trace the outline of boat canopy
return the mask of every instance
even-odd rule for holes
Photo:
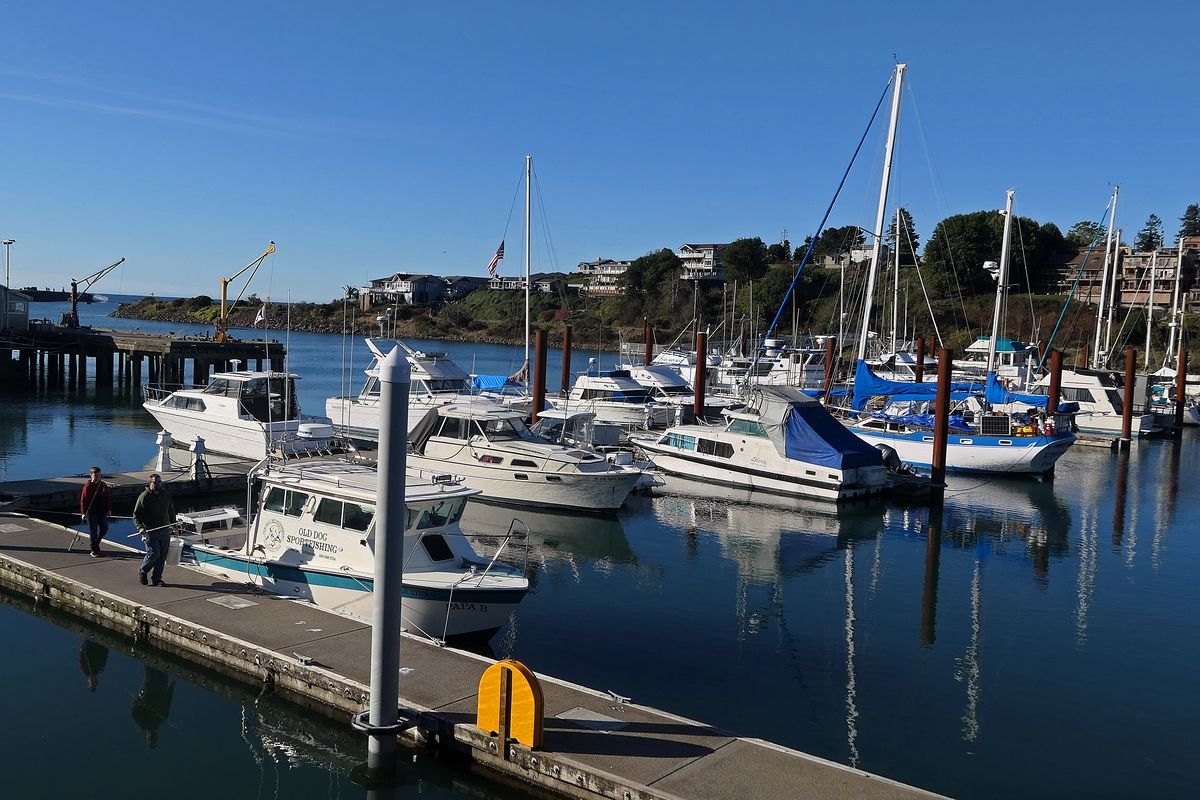
[[[885,396],[908,400],[935,400],[937,393],[937,382],[918,383],[907,381],[891,381],[875,375],[865,361],[859,359],[857,363],[853,391],[853,402],[852,407],[856,410],[863,410],[871,396]],[[971,383],[951,383],[952,399],[963,399],[970,394],[982,393],[984,389],[982,385]],[[954,393],[962,393],[957,398]]]
[[[761,423],[778,452],[786,458],[809,462],[836,469],[847,469],[883,465],[882,456],[878,450],[854,434],[839,422],[817,401],[800,391],[791,387],[758,386],[753,389],[748,407],[757,411]]]

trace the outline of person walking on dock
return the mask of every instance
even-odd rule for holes
[[[161,476],[156,473],[150,476],[147,489],[142,492],[137,499],[133,511],[134,521],[146,544],[146,554],[139,568],[139,580],[144,585],[152,581],[155,586],[163,586],[162,577],[171,537],[170,527],[175,521],[176,514],[171,497],[163,490]]]
[[[83,486],[80,501],[81,520],[89,525],[90,545],[90,553],[93,558],[101,556],[100,545],[107,533],[112,506],[111,488],[102,479],[101,468],[94,466],[90,468],[88,481]]]

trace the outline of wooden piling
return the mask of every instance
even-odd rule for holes
[[[925,352],[926,344],[923,336],[917,338],[916,361],[914,382],[919,383],[923,383]]]
[[[707,333],[699,332],[696,338],[696,354],[695,377],[693,386],[694,394],[694,414],[696,421],[704,420],[704,404],[707,375],[706,353],[707,347]]]
[[[944,500],[948,430],[948,422],[951,387],[951,374],[953,354],[949,348],[941,348],[938,357],[938,369],[937,390],[935,406],[935,422],[931,464],[931,504],[942,504]]]
[[[835,348],[837,343],[835,337],[830,337],[826,339],[825,371],[823,393],[824,400],[828,405],[828,396],[831,389],[835,370]]]
[[[572,325],[564,325],[563,331],[562,362],[560,392],[564,393],[568,392],[571,386],[571,373],[572,343]]]
[[[536,423],[540,413],[545,407],[547,346],[546,331],[538,327],[535,331],[535,342],[533,384],[533,406],[532,421]]]
[[[643,364],[649,367],[653,359],[653,330],[648,321],[648,319],[644,318],[643,345],[644,345]]]
[[[1129,448],[1131,439],[1134,392],[1136,381],[1136,350],[1132,345],[1125,348],[1126,361],[1122,416],[1122,433],[1119,442],[1119,449],[1125,450]]]
[[[1175,393],[1175,414],[1174,435],[1178,437],[1182,436],[1184,421],[1184,414],[1186,398],[1186,372],[1188,364],[1188,354],[1184,346],[1181,333],[1177,364],[1177,369]]]
[[[1052,349],[1050,353],[1051,370],[1047,410],[1048,414],[1056,414],[1059,408],[1063,362],[1063,355],[1060,350]]]

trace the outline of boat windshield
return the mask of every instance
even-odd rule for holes
[[[440,527],[455,523],[461,518],[465,504],[465,499],[444,500],[432,506],[413,508],[407,508],[406,528],[410,530],[414,529],[421,530]]]
[[[675,386],[663,386],[659,387],[659,390],[663,395],[670,396],[691,395],[692,393],[689,387],[682,385]]]
[[[738,434],[759,437],[766,437],[766,432],[764,427],[761,422],[736,418],[730,422],[727,432]]]
[[[483,425],[486,438],[490,441],[499,441],[531,438],[527,428],[519,418],[488,420]]]

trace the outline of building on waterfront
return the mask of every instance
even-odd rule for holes
[[[1122,306],[1146,307],[1148,299],[1156,308],[1169,309],[1173,301],[1176,281],[1182,276],[1180,291],[1181,304],[1186,312],[1194,311],[1200,301],[1200,288],[1196,284],[1197,268],[1200,264],[1200,237],[1183,237],[1180,243],[1182,250],[1182,270],[1179,269],[1180,247],[1158,249],[1156,259],[1154,251],[1134,251],[1123,247],[1120,254],[1120,302]],[[1153,298],[1151,299],[1151,272],[1153,266]]]
[[[632,264],[632,260],[617,260],[600,258],[590,262],[581,262],[576,269],[578,273],[587,276],[587,281],[580,287],[588,294],[596,295],[613,296],[623,294],[622,277]]]
[[[29,307],[30,299],[28,295],[0,284],[0,331],[24,332],[28,330],[29,324]]]
[[[676,253],[683,263],[683,271],[681,276],[682,280],[705,281],[724,281],[725,277],[720,255],[729,244],[706,244],[684,243]]]
[[[532,291],[536,292],[551,293],[559,291],[567,286],[567,274],[560,272],[552,273],[535,273],[530,276]],[[487,287],[492,290],[524,290],[526,285],[524,276],[496,276],[487,281]]]
[[[398,273],[389,276],[372,280],[369,286],[360,289],[360,299],[362,306],[366,308],[377,305],[426,303],[443,297],[445,287],[444,278],[428,274]]]
[[[447,276],[442,279],[444,285],[443,290],[443,297],[448,300],[454,300],[462,298],[474,291],[488,286],[490,279],[480,276],[466,276],[457,275],[453,276]]]

